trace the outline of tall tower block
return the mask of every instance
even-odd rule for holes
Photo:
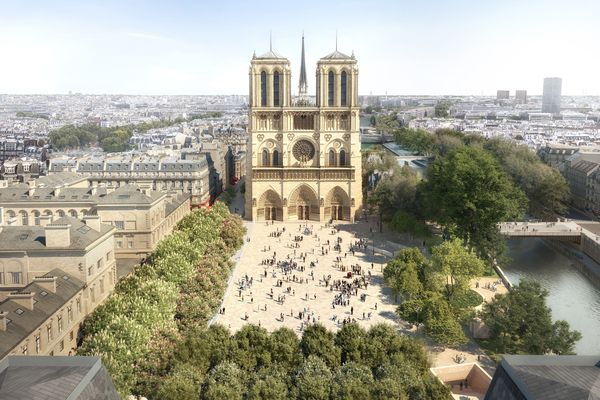
[[[359,130],[358,69],[354,55],[348,56],[336,50],[318,61],[316,73],[316,105],[309,104],[305,97],[293,102],[290,89],[290,62],[271,50],[259,57],[253,56],[250,65],[249,137],[247,152],[246,217],[255,221],[274,220],[306,220],[319,221],[340,220],[353,221],[362,207],[361,159]],[[301,95],[306,86],[303,40],[299,91]]]

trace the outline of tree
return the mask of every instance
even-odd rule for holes
[[[395,258],[388,262],[383,272],[385,282],[394,292],[396,296],[400,295],[405,299],[409,300],[417,296],[424,291],[423,282],[424,278],[423,275],[424,265],[428,262],[419,249],[415,247],[402,249]]]
[[[272,400],[286,400],[289,398],[288,387],[288,377],[286,372],[276,367],[275,368],[271,367],[271,368],[264,369],[257,373],[255,373],[247,393],[246,400],[261,400],[265,399]]]
[[[443,101],[438,101],[438,102],[435,107],[435,117],[440,118],[447,118],[449,115],[449,111],[450,103],[442,100]]]
[[[334,399],[346,400],[363,399],[367,400],[372,398],[370,391],[374,382],[373,376],[368,366],[353,362],[349,362],[345,364],[335,373],[331,390],[331,398]]]
[[[204,400],[240,400],[243,398],[244,388],[242,372],[236,364],[231,362],[223,362],[212,369],[206,378],[202,387],[200,398]]]
[[[302,355],[299,349],[299,341],[295,332],[288,328],[283,327],[271,333],[272,352],[271,356],[272,362],[278,364],[282,368],[289,372],[298,367],[301,361]]]
[[[271,363],[271,339],[266,329],[255,325],[247,324],[242,327],[234,336],[234,343],[236,344],[235,353],[235,359],[237,364],[245,371],[256,371],[263,367],[268,367]]]
[[[345,363],[353,361],[360,362],[362,353],[364,350],[364,343],[366,336],[366,331],[356,323],[349,323],[351,324],[346,324],[336,333],[334,342],[337,347],[341,349],[341,359],[342,363]]]
[[[453,151],[446,157],[438,157],[428,170],[428,179],[421,189],[421,197],[426,203],[427,214],[462,239],[471,247],[480,250],[488,232],[496,230],[499,222],[512,220],[521,217],[527,201],[522,191],[515,187],[493,157],[483,149],[468,147],[463,147]]]
[[[455,315],[448,302],[438,295],[432,295],[425,300],[423,306],[423,321],[426,333],[437,342],[445,346],[453,347],[465,343],[467,339]]]
[[[433,248],[431,258],[432,278],[438,282],[434,286],[441,287],[447,300],[450,301],[455,294],[466,292],[469,288],[470,279],[481,275],[484,270],[484,263],[477,255],[465,248],[459,239],[454,239],[443,243]]]
[[[294,378],[294,391],[298,399],[309,400],[325,400],[329,399],[330,388],[332,381],[332,374],[326,363],[321,359],[314,355],[310,355],[304,360]]]
[[[545,354],[549,353],[562,354],[571,354],[576,342],[582,337],[578,331],[571,331],[566,321],[557,321],[553,325],[550,308],[546,304],[547,291],[537,282],[525,280],[506,294],[498,294],[489,302],[485,303],[480,314],[481,318],[490,331],[490,341],[496,352],[507,353]]]
[[[302,339],[300,342],[300,348],[305,357],[312,355],[318,356],[326,363],[329,368],[333,368],[339,366],[341,357],[340,349],[334,345],[334,337],[333,333],[329,331],[321,324],[317,323],[318,324],[309,325],[304,331]]]
[[[161,381],[156,394],[156,398],[167,400],[196,400],[199,398],[200,386],[204,377],[202,372],[198,368],[188,364],[178,364],[175,368],[166,378]]]

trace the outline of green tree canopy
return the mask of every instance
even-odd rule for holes
[[[480,315],[490,332],[490,341],[497,352],[516,354],[522,353],[529,354],[573,354],[575,343],[582,337],[578,331],[571,331],[569,325],[566,321],[556,321],[553,325],[550,308],[546,304],[547,291],[537,282],[525,280],[506,294],[497,294],[492,301],[485,303]]]

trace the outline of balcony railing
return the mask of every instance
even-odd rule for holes
[[[355,168],[351,167],[329,168],[330,167],[318,168],[281,168],[255,167],[253,170],[253,174],[252,179],[257,180],[279,180],[302,181],[315,181],[317,180],[326,181],[355,180]]]

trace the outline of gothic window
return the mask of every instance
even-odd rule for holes
[[[332,149],[330,149],[329,152],[329,166],[335,166],[336,164],[335,157],[336,159],[335,151]]]
[[[273,151],[272,161],[272,165],[274,166],[278,166],[280,165],[279,156],[279,152],[276,150]]]
[[[269,153],[265,148],[262,152],[262,166],[269,166]]]
[[[297,160],[303,162],[308,162],[314,157],[315,153],[315,148],[312,143],[306,140],[298,140],[294,145],[292,149],[292,153]]]
[[[334,104],[334,74],[331,70],[328,74],[328,106],[333,106]]]
[[[347,104],[347,74],[344,70],[341,74],[341,106],[346,106]]]
[[[261,106],[266,106],[267,104],[267,79],[266,72],[262,70],[261,75],[260,81],[261,89]]]
[[[346,164],[346,153],[343,149],[341,150],[340,151],[339,158],[339,162],[340,166],[345,166]]]
[[[280,106],[280,75],[278,71],[275,71],[273,77],[273,90],[274,106]]]

